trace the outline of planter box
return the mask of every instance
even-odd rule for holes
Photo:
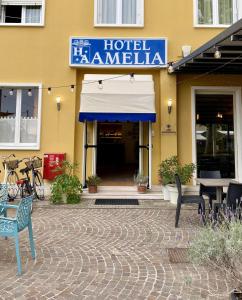
[[[67,204],[67,195],[66,194],[62,194],[62,202],[65,204]]]
[[[170,196],[170,202],[175,205],[177,205],[178,191],[176,185],[172,184],[168,184],[167,186]],[[182,185],[182,194],[186,191],[187,187],[188,186]]]
[[[170,192],[169,194],[168,186],[166,185],[162,185],[162,189],[164,200],[170,200]]]

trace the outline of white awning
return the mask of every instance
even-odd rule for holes
[[[102,121],[131,121],[135,122],[140,121],[150,121],[155,122],[156,115],[155,114],[155,100],[154,83],[151,75],[134,75],[134,80],[130,82],[130,75],[125,76],[109,74],[110,75],[96,74],[85,74],[83,82],[81,96],[81,104],[79,118],[80,121],[91,121],[95,120]],[[100,89],[98,81],[102,80],[102,89]]]

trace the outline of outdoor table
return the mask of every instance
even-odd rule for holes
[[[230,178],[211,179],[209,178],[198,178],[196,179],[197,183],[201,184],[207,187],[215,187],[216,189],[216,198],[221,204],[223,201],[222,197],[223,191],[223,187],[228,187],[230,182],[236,182],[236,181]]]

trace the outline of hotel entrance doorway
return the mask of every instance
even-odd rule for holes
[[[98,122],[97,127],[97,173],[102,179],[102,185],[134,185],[134,176],[139,170],[139,122]]]

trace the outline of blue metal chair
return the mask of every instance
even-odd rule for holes
[[[0,184],[0,215],[4,215],[5,217],[6,211],[5,205],[6,207],[8,200],[8,188],[7,184]]]
[[[15,245],[16,255],[17,261],[18,275],[21,275],[22,271],[21,264],[21,260],[19,248],[19,239],[18,234],[22,231],[28,226],[30,245],[32,258],[35,259],[35,248],[33,238],[32,226],[31,215],[31,208],[33,199],[32,195],[21,200],[19,205],[11,205],[7,204],[3,206],[7,209],[12,208],[16,209],[16,217],[14,218],[0,216],[0,236],[7,237],[14,237],[15,241]]]

